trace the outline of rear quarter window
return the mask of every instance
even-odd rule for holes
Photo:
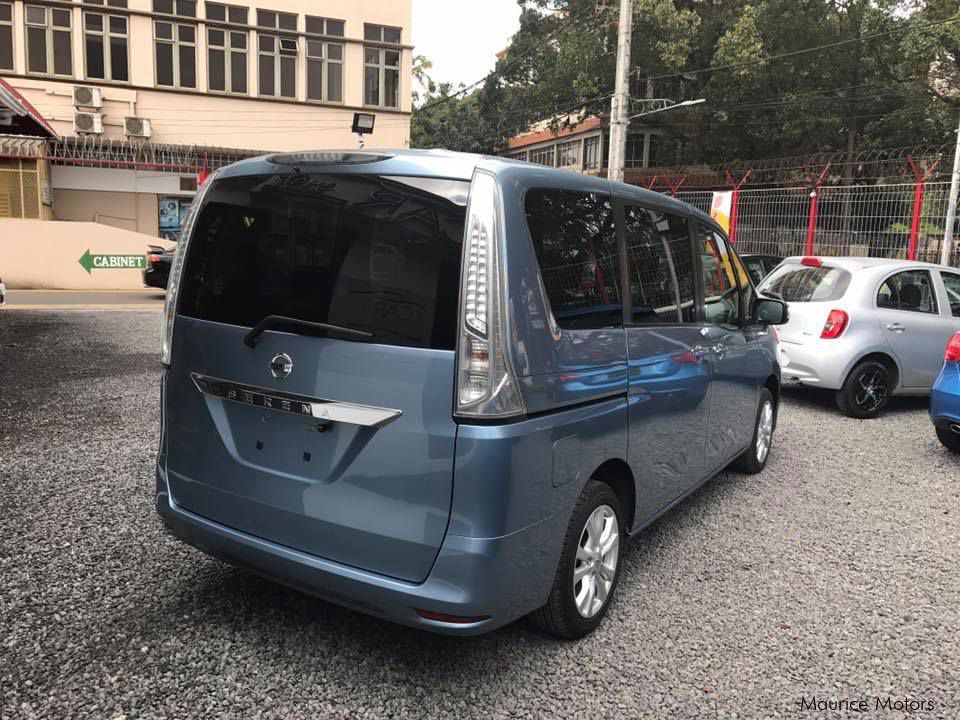
[[[852,277],[849,272],[840,268],[826,266],[812,267],[789,264],[780,267],[764,281],[759,292],[775,295],[787,302],[821,302],[838,300],[844,296]]]

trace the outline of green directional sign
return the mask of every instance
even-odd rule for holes
[[[146,256],[142,254],[138,255],[114,254],[92,254],[88,249],[79,260],[80,265],[90,274],[93,269],[146,269]]]

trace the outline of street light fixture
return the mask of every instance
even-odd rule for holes
[[[650,103],[653,109],[630,116],[627,120],[632,120],[641,117],[681,107],[690,106],[700,104],[705,102],[706,98],[697,98],[699,99],[676,102],[666,99],[647,99],[640,101],[646,103]]]
[[[363,136],[366,134],[372,134],[374,130],[376,115],[369,113],[362,113],[358,112],[354,114],[352,130],[358,137],[358,148],[363,150],[364,146]]]

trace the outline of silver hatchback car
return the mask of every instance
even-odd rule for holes
[[[943,350],[951,336],[960,329],[960,270],[945,266],[890,259],[853,257],[793,257],[785,259],[759,286],[760,292],[789,302],[789,322],[779,328],[782,335],[782,381],[836,390],[837,406],[850,417],[869,418],[881,414],[891,395],[928,395],[943,363]]]

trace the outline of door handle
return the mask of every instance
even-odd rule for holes
[[[906,330],[902,323],[890,323],[885,326],[889,330],[898,333],[902,333]]]

